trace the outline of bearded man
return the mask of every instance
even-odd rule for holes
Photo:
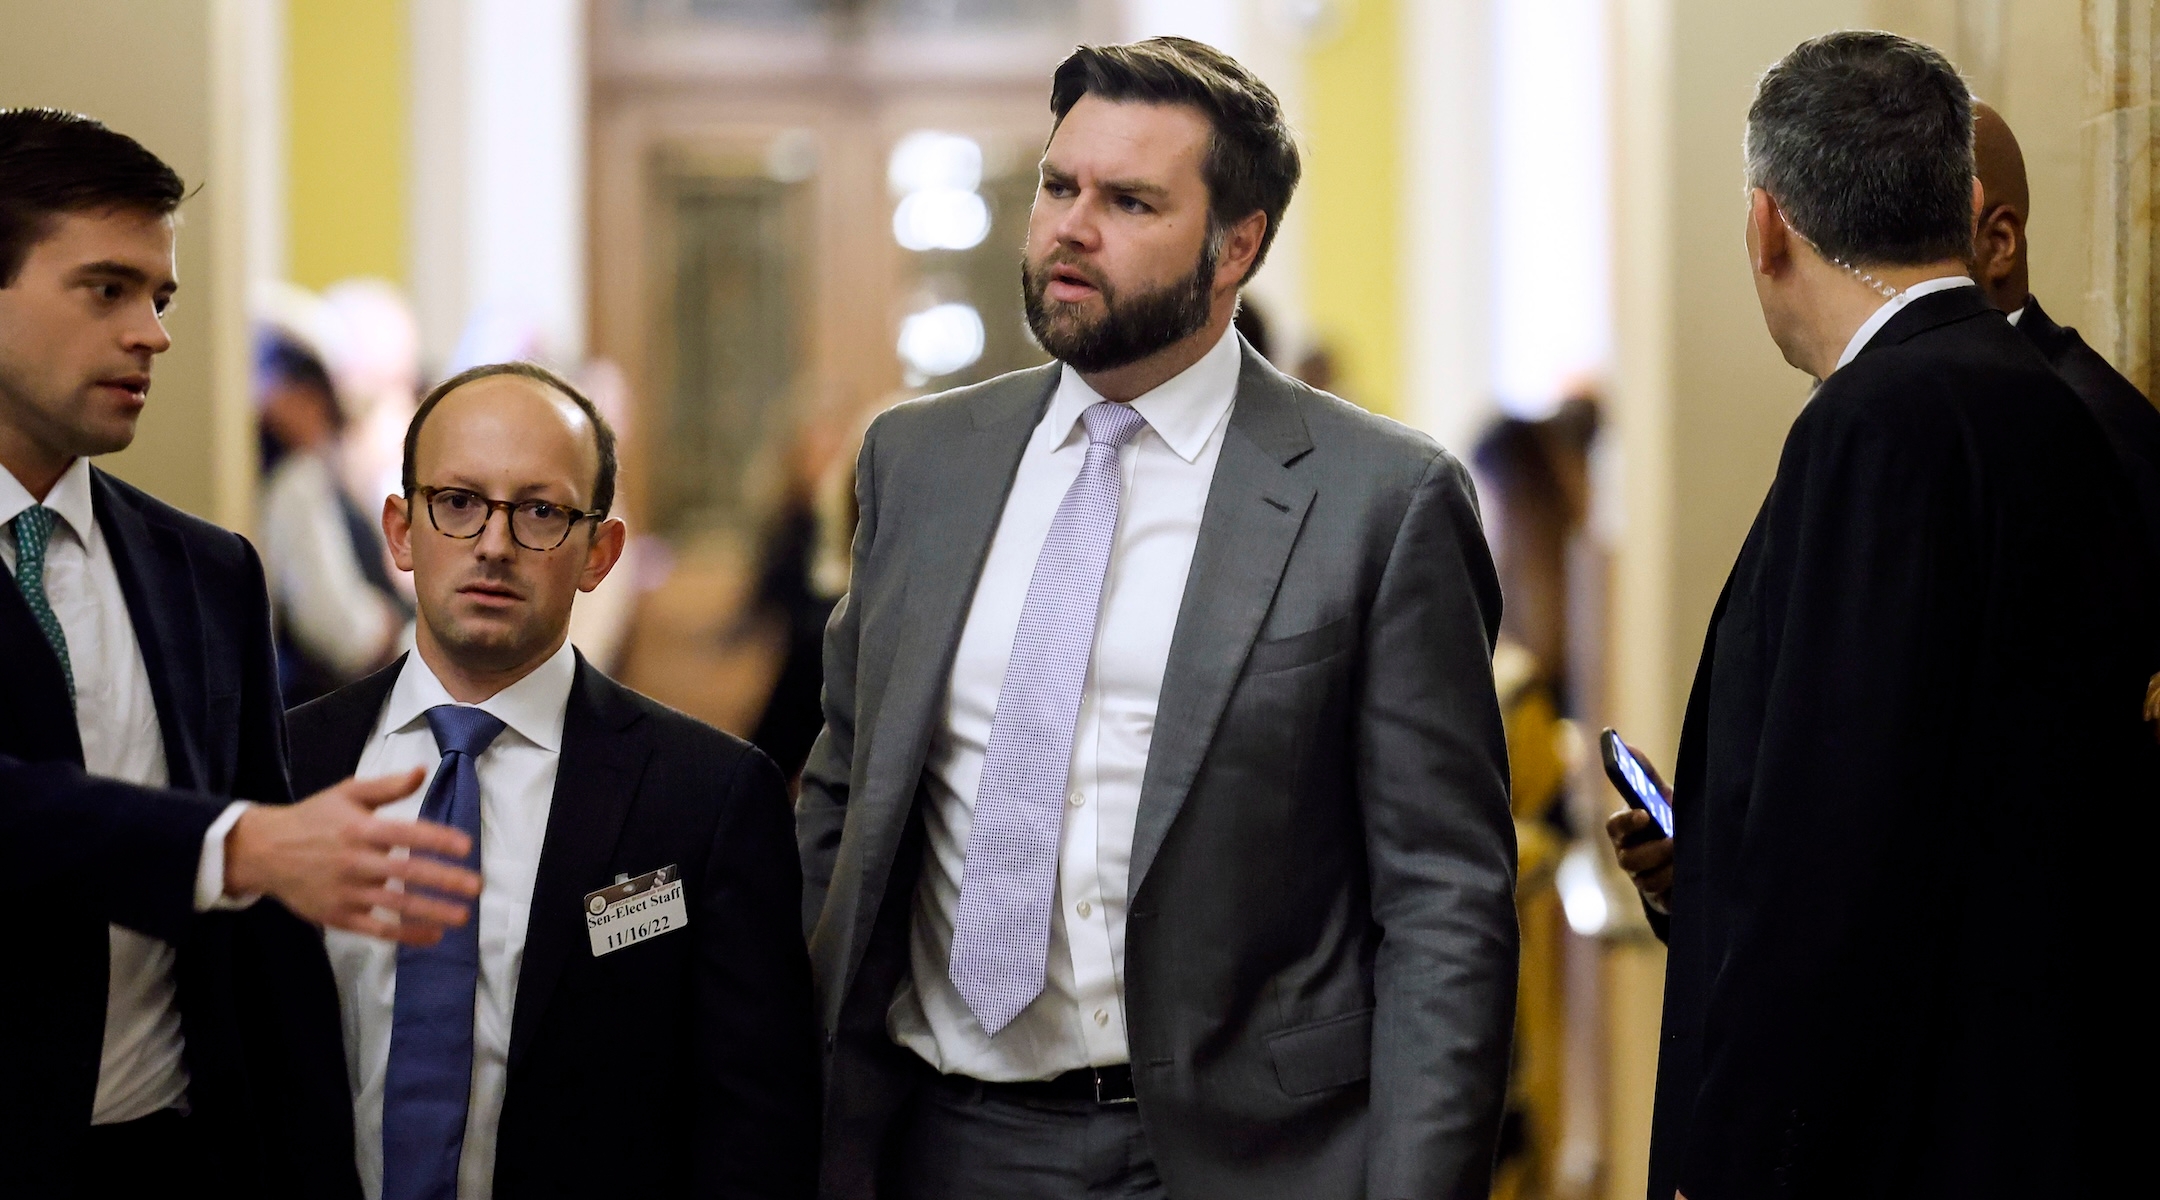
[[[805,769],[798,819],[827,1081],[822,1195],[833,1197],[1178,1197],[1182,1200],[1485,1196],[1503,1101],[1518,950],[1504,744],[1490,667],[1500,596],[1464,468],[1428,438],[1283,377],[1230,330],[1240,287],[1263,260],[1299,176],[1298,156],[1275,96],[1239,64],[1202,44],[1169,38],[1076,51],[1058,70],[1021,278],[1032,331],[1057,362],[895,408],[871,426],[858,465],[853,587],[827,631],[825,727]]]

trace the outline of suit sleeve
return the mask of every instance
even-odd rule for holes
[[[0,869],[5,871],[10,891],[37,892],[50,888],[67,890],[72,902],[98,906],[106,920],[167,940],[177,940],[195,915],[195,884],[204,836],[230,801],[196,793],[145,787],[89,775],[71,762],[26,763],[0,754]]]
[[[852,547],[851,593],[840,600],[829,620],[825,636],[823,696],[824,727],[813,744],[802,774],[796,814],[797,835],[803,875],[801,924],[806,936],[815,929],[828,891],[843,831],[852,778],[856,715],[855,704],[859,623],[852,587],[862,576],[874,537],[877,511],[873,467],[877,425],[872,423],[856,465],[855,491],[859,516]]]
[[[1505,1094],[1517,976],[1518,932],[1513,897],[1516,863],[1504,737],[1490,660],[1501,611],[1498,584],[1478,521],[1468,479],[1459,464],[1443,453],[1432,459],[1409,504],[1380,581],[1369,621],[1358,720],[1358,787],[1368,843],[1373,917],[1382,931],[1375,962],[1368,1195],[1376,1200],[1412,1197],[1481,1200],[1487,1195]]]
[[[265,578],[260,558],[251,544],[239,538],[243,556],[241,611],[246,631],[242,703],[239,719],[240,750],[233,791],[236,798],[262,803],[287,803],[292,800],[281,689],[278,679]]]
[[[1846,1092],[1833,1113],[1819,1108],[1815,1080],[1864,1076],[1856,1063],[1893,1061],[1926,1036],[1908,1003],[1924,989],[1907,976],[1929,958],[1924,947],[1895,944],[1908,916],[1939,900],[1940,823],[1954,810],[1952,702],[1972,685],[1952,648],[1971,643],[1975,587],[1965,583],[1973,537],[1958,513],[1971,494],[1951,437],[1902,429],[1852,403],[1827,404],[1820,393],[1797,427],[1773,490],[1767,531],[1770,572],[1757,628],[1721,629],[1720,636],[1756,636],[1771,656],[1755,767],[1736,844],[1707,848],[1730,860],[1724,959],[1709,976],[1704,1004],[1701,1083],[1693,1104],[1676,1182],[1691,1197],[1749,1195],[1835,1126],[1867,1125],[1869,1097]]]
[[[696,989],[699,1017],[695,1044],[699,1081],[695,1195],[730,1200],[804,1198],[814,1193],[817,1164],[820,1067],[808,955],[799,924],[801,876],[793,849],[786,785],[769,759],[754,750],[742,754],[726,787],[724,816],[717,826],[704,878],[708,881],[693,927],[699,930]]]

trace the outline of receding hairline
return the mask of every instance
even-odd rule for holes
[[[513,372],[501,372],[470,379],[442,393],[437,399],[429,417],[415,433],[414,462],[416,476],[426,430],[441,413],[441,409],[477,388],[496,383],[519,385],[545,399],[558,416],[569,418],[573,423],[570,427],[583,449],[592,455],[594,471],[582,500],[586,504],[594,503],[598,489],[602,454],[598,426],[571,395],[549,381],[529,374]]]

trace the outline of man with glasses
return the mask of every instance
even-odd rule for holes
[[[341,996],[361,1180],[371,1200],[608,1195],[808,1196],[815,1171],[817,1064],[789,800],[776,768],[751,746],[622,688],[585,663],[566,638],[574,597],[599,585],[623,551],[624,524],[609,517],[616,472],[614,434],[589,400],[545,368],[515,362],[474,368],[438,385],[422,402],[405,437],[403,495],[386,498],[381,521],[397,566],[413,573],[419,606],[414,652],[379,673],[288,714],[296,777],[303,781],[422,768],[431,774],[423,796],[400,804],[470,835],[483,882],[478,921],[424,951],[333,933],[327,941]]]

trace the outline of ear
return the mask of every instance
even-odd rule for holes
[[[2024,234],[2024,217],[2010,205],[1999,205],[1981,215],[1975,240],[1975,258],[1973,272],[1976,279],[1984,285],[2000,282],[2013,275],[2023,250]]]
[[[414,570],[411,546],[411,524],[407,498],[391,494],[385,498],[381,518],[381,528],[395,565],[400,570],[408,573]]]
[[[1757,275],[1768,277],[1782,274],[1790,268],[1793,255],[1794,236],[1775,200],[1763,188],[1751,188],[1749,194],[1747,237],[1751,267]]]
[[[588,546],[585,563],[578,580],[578,589],[583,592],[593,592],[610,573],[619,561],[626,545],[627,529],[623,521],[611,518],[599,522]]]
[[[1981,179],[1976,175],[1972,178],[1971,195],[1971,204],[1976,227],[1986,209],[1985,192]]]
[[[1217,263],[1214,287],[1218,292],[1239,287],[1251,273],[1267,229],[1267,218],[1264,212],[1256,211],[1229,227]]]

